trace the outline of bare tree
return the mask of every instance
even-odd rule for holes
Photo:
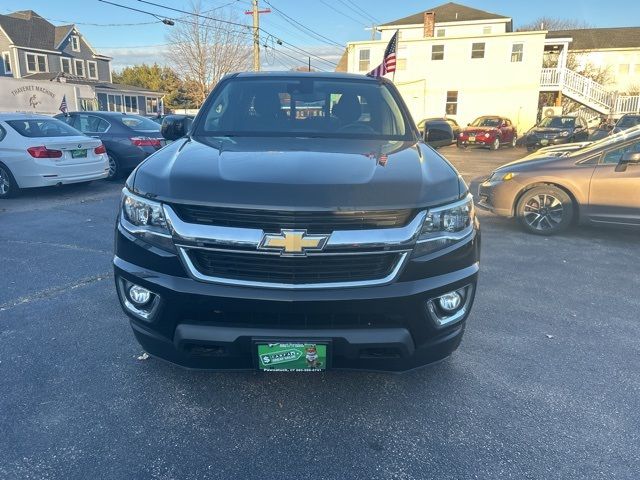
[[[533,21],[518,28],[517,31],[526,31],[545,30],[552,31],[589,28],[590,26],[587,22],[573,19],[565,19],[542,16]]]
[[[252,40],[250,28],[237,25],[225,22],[241,23],[232,13],[217,9],[215,13],[203,11],[200,0],[195,0],[192,4],[191,10],[195,15],[177,21],[166,37],[171,46],[167,57],[172,66],[183,78],[188,88],[188,92],[198,106],[202,104],[209,92],[224,75],[230,72],[248,70],[250,63],[251,53],[250,44]]]

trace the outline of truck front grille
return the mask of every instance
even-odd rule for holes
[[[413,209],[406,209],[371,211],[307,211],[264,210],[241,208],[228,208],[193,205],[172,204],[172,208],[183,221],[190,223],[228,227],[259,229],[268,232],[278,232],[282,229],[303,229],[310,233],[330,233],[337,230],[356,230],[393,228],[405,226],[413,217],[415,213]]]
[[[198,272],[207,277],[256,282],[276,283],[296,285],[305,284],[320,284],[346,282],[358,282],[383,279],[392,273],[400,261],[404,258],[402,253],[394,252],[360,254],[356,255],[327,255],[321,254],[302,257],[290,257],[267,254],[248,254],[244,252],[222,251],[198,249],[187,249],[186,254]]]

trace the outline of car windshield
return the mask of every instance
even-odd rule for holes
[[[477,119],[471,124],[471,126],[476,127],[499,127],[502,123],[502,122],[500,118],[493,118],[481,117]]]
[[[228,80],[216,89],[205,105],[204,110],[195,130],[195,136],[254,136],[289,137],[356,138],[394,140],[410,140],[412,136],[406,117],[391,90],[386,84],[369,80],[289,77],[236,77]]]
[[[626,129],[640,124],[640,116],[626,116],[621,118],[618,122],[616,126],[617,128]]]
[[[50,119],[31,119],[9,120],[6,122],[22,136],[31,138],[46,137],[83,136],[83,134],[77,130],[63,122],[52,118]]]
[[[575,117],[546,117],[539,123],[539,127],[568,129],[575,127]]]
[[[121,116],[123,117],[118,117],[119,122],[128,127],[134,130],[143,131],[153,131],[160,132],[160,124],[150,119],[141,116],[131,115]]]
[[[640,125],[622,131],[616,134],[605,137],[602,139],[591,143],[581,149],[572,152],[568,154],[569,156],[582,155],[586,152],[595,151],[605,147],[631,139],[640,139]]]

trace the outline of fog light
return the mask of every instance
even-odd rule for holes
[[[132,285],[129,290],[129,297],[133,303],[139,306],[145,305],[150,300],[152,295],[150,291],[140,286],[136,285]]]
[[[462,302],[462,296],[456,291],[443,295],[438,299],[439,305],[444,311],[448,312],[452,312],[458,309]]]

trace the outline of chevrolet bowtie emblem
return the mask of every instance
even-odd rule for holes
[[[264,234],[258,248],[268,250],[279,250],[281,255],[300,256],[305,256],[307,251],[319,251],[323,249],[330,235],[308,235],[305,230],[292,230],[284,229],[278,234]]]

